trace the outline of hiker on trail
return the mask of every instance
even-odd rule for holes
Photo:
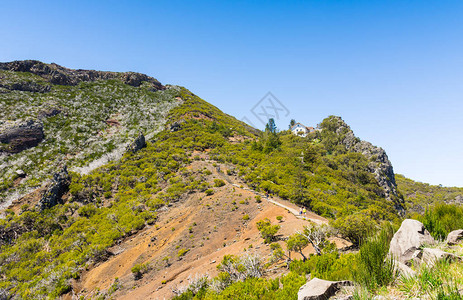
[[[301,206],[300,210],[299,215],[302,216],[303,210]]]
[[[270,192],[266,191],[266,196],[267,200],[269,197],[269,193]]]
[[[305,207],[304,209],[303,207],[303,214],[306,215],[306,211],[307,212]]]

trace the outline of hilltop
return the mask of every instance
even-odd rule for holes
[[[401,176],[396,179],[392,165],[384,150],[358,138],[340,117],[330,116],[320,122],[318,130],[301,137],[287,131],[277,131],[270,126],[263,132],[255,129],[216,108],[185,88],[173,85],[164,85],[144,74],[75,70],[35,61],[0,63],[0,116],[1,164],[0,179],[4,218],[0,220],[0,269],[2,276],[0,296],[9,295],[18,299],[72,297],[157,299],[187,292],[185,285],[196,278],[223,276],[224,264],[246,264],[239,259],[251,259],[264,277],[259,279],[262,284],[272,286],[275,279],[292,283],[278,290],[292,299],[308,273],[339,281],[349,276],[355,250],[374,232],[387,223],[397,226],[408,211],[412,197]],[[314,256],[318,250],[299,234],[305,227],[331,231],[319,246],[326,250]],[[231,279],[221,278],[219,292],[235,282]],[[310,211],[305,216],[297,214],[302,207]]]

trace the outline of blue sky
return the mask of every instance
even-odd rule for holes
[[[359,137],[385,148],[396,172],[419,181],[450,186],[463,186],[463,140],[461,131],[463,127],[463,1],[218,1],[4,1],[0,2],[0,61],[31,59],[57,63],[72,68],[142,72],[157,78],[163,83],[183,85],[206,100],[239,119],[246,117],[258,127],[263,127],[250,111],[268,91],[272,92],[289,111],[288,117],[278,116],[277,125],[285,129],[291,117],[307,125],[315,125],[329,115],[340,115]]]

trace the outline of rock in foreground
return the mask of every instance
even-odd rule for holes
[[[389,253],[396,259],[402,263],[406,264],[410,264],[413,259],[419,256],[421,249],[423,245],[431,245],[435,244],[435,240],[425,228],[423,224],[419,221],[410,219],[405,219],[402,223],[400,228],[394,235],[391,241],[390,246]]]
[[[316,278],[313,278],[299,289],[298,294],[298,300],[324,300],[328,299],[336,294],[341,288],[345,286],[350,286],[354,284],[349,281],[329,281]]]

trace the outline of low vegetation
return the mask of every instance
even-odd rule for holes
[[[108,248],[156,222],[160,208],[182,200],[190,193],[200,193],[201,197],[216,195],[228,187],[223,179],[210,180],[211,170],[192,171],[188,165],[201,159],[196,153],[205,153],[218,164],[225,164],[255,190],[288,199],[329,219],[330,226],[309,225],[287,237],[278,236],[282,218],[258,220],[257,226],[262,238],[274,255],[267,261],[255,256],[225,256],[218,269],[219,275],[213,279],[203,275],[192,279],[187,287],[176,289],[177,299],[297,299],[297,289],[306,282],[306,275],[332,280],[355,280],[368,296],[390,287],[412,292],[415,285],[429,286],[420,291],[445,299],[455,294],[455,289],[425,282],[451,282],[442,274],[437,274],[435,269],[425,269],[409,281],[398,282],[386,254],[393,229],[401,222],[394,203],[385,199],[384,193],[368,166],[373,161],[360,153],[351,152],[341,143],[342,133],[337,133],[332,116],[320,123],[321,129],[303,138],[286,131],[278,132],[271,120],[263,132],[258,132],[224,113],[183,88],[175,87],[156,92],[127,86],[114,80],[81,84],[75,87],[53,87],[51,97],[62,100],[61,106],[70,106],[74,99],[83,99],[68,110],[75,123],[66,123],[69,118],[58,115],[45,121],[47,130],[58,130],[60,138],[47,140],[40,147],[25,153],[30,156],[30,165],[18,165],[31,175],[36,166],[44,169],[26,181],[30,187],[38,185],[56,165],[54,158],[59,159],[71,154],[70,165],[86,166],[141,130],[151,131],[147,147],[135,153],[125,153],[120,158],[87,173],[71,172],[72,182],[62,204],[40,211],[33,207],[24,206],[19,214],[8,210],[4,219],[0,219],[0,293],[25,299],[40,298],[56,298],[70,291],[70,279],[79,277],[82,271],[109,257]],[[436,203],[456,199],[461,191],[419,184],[398,176],[397,183],[409,207],[430,207],[411,215],[423,222],[432,235],[441,239],[451,230],[463,227],[463,211],[459,206]],[[109,128],[103,122],[112,112],[121,110],[120,105],[130,108],[123,122],[127,127],[120,137],[106,132]],[[16,92],[7,96],[10,104],[19,96],[26,98],[33,110],[24,112],[16,105],[14,116],[19,118],[38,111],[46,103],[42,96]],[[350,241],[357,253],[343,253],[326,239],[334,234]],[[164,268],[170,266],[170,260],[187,258],[189,249],[178,246],[177,250],[161,259]],[[100,132],[107,140],[95,148],[84,146],[83,141]],[[289,268],[289,274],[272,279],[265,277],[268,268]],[[3,169],[1,190],[6,193],[15,184],[8,172]],[[134,278],[139,279],[149,270],[148,264],[133,265]],[[242,210],[252,199],[247,199],[226,207],[228,211]],[[177,121],[179,130],[162,130],[165,122],[170,124]],[[317,253],[308,256],[301,250],[311,244]],[[459,264],[443,265],[450,272],[458,272]],[[161,105],[162,111],[149,111],[153,101]],[[250,215],[243,212],[241,223],[249,225]],[[63,137],[80,137],[69,145]],[[242,138],[242,143],[230,143],[230,137]],[[295,252],[303,255],[301,260],[291,259]],[[136,117],[135,111],[145,111],[144,117]],[[12,155],[7,163],[16,164],[16,158]],[[188,228],[188,234],[196,233],[193,225]],[[86,107],[101,102],[94,110]],[[255,196],[255,202],[262,203],[261,196]],[[159,122],[154,125],[149,122],[153,118]]]

